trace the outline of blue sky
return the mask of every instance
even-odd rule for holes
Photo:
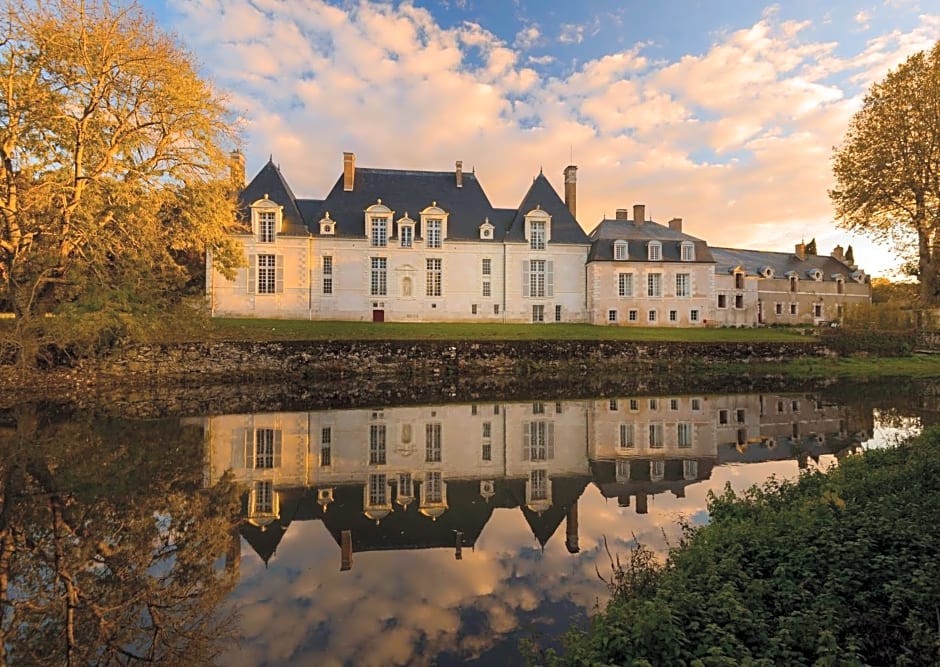
[[[644,1],[426,0],[390,3],[310,0],[144,0],[143,6],[195,53],[206,75],[226,92],[240,120],[250,176],[273,154],[298,196],[322,197],[341,171],[342,151],[353,151],[362,166],[449,170],[457,159],[476,171],[495,206],[516,206],[541,168],[560,191],[562,170],[569,162],[579,165],[578,219],[588,231],[616,209],[643,202],[655,221],[683,217],[685,231],[717,245],[788,251],[802,239],[816,238],[821,253],[837,244],[853,244],[859,264],[874,275],[887,274],[897,263],[892,250],[849,235],[834,225],[826,190],[832,186],[830,159],[866,89],[913,52],[931,47],[940,35],[940,7],[914,0],[824,3],[797,1],[775,4],[736,0],[648,2]]]

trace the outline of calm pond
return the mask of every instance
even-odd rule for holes
[[[610,574],[610,554],[626,554],[637,539],[662,553],[678,536],[677,520],[705,523],[708,492],[796,476],[802,468],[826,467],[866,447],[886,446],[936,420],[936,388],[927,383],[899,392],[896,385],[864,384],[811,394],[696,394],[623,396],[576,400],[517,400],[281,412],[235,412],[140,421],[58,404],[26,405],[0,412],[3,505],[0,517],[0,664],[83,662],[127,662],[137,656],[175,664],[270,665],[517,664],[519,640],[532,637],[551,647],[571,623],[584,624],[591,611],[608,598],[601,575]]]

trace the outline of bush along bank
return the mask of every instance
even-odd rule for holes
[[[773,481],[738,496],[727,487],[722,495],[709,497],[710,524],[685,528],[685,537],[661,565],[641,546],[622,564],[616,563],[610,583],[612,598],[587,631],[569,631],[562,654],[530,652],[530,660],[556,665],[685,665],[697,667],[716,665],[940,665],[940,530],[940,430],[933,429],[899,447],[849,457],[829,472],[809,472],[792,482]]]

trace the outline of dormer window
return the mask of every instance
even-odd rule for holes
[[[326,212],[325,216],[319,221],[320,235],[334,235],[335,231],[335,221],[330,218],[329,212]]]
[[[626,241],[622,240],[618,240],[614,242],[614,259],[618,261],[622,261],[627,260],[628,256],[628,245]]]
[[[432,206],[425,208],[421,213],[421,218],[423,233],[427,248],[441,248],[443,239],[447,238],[447,218],[448,214],[442,209],[438,207],[436,202],[432,202]]]
[[[695,247],[692,242],[684,241],[680,245],[680,259],[684,262],[690,262],[695,261]]]
[[[411,219],[406,212],[405,216],[397,221],[400,246],[403,248],[409,248],[413,247],[414,239],[415,221]]]
[[[648,261],[661,261],[662,257],[662,247],[660,241],[650,241],[648,244]]]
[[[807,275],[814,281],[821,281],[823,275],[821,270],[817,269],[812,269],[807,271]]]
[[[262,243],[272,243],[276,240],[276,235],[279,229],[282,217],[282,207],[266,197],[257,201],[251,205],[251,209],[252,229],[258,241]]]
[[[525,215],[525,237],[529,244],[531,250],[544,250],[547,244],[551,239],[551,218],[550,214],[538,207]]]
[[[484,240],[492,239],[494,237],[494,233],[495,227],[490,223],[488,218],[485,218],[484,223],[479,227],[480,233],[480,238]]]
[[[393,212],[378,199],[376,204],[369,207],[366,211],[367,232],[370,242],[371,247],[387,247],[389,234],[389,224]]]
[[[761,271],[761,275],[765,278],[770,279],[774,277],[774,271],[773,267],[769,266],[765,266]]]
[[[852,273],[851,278],[860,284],[864,283],[866,278],[865,272],[860,270]]]

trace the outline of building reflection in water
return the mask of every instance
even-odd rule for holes
[[[565,522],[565,546],[571,554],[579,552],[578,499],[593,482],[604,496],[645,515],[651,497],[665,492],[683,498],[688,486],[710,478],[714,466],[795,459],[804,467],[824,454],[842,455],[853,451],[872,429],[872,414],[802,396],[751,395],[650,396],[555,402],[469,404],[211,416],[202,419],[208,440],[207,475],[214,481],[230,468],[244,489],[241,534],[266,564],[274,555],[284,535],[294,521],[321,521],[340,547],[340,570],[351,570],[356,552],[405,549],[450,548],[460,560],[463,549],[472,548],[496,508],[519,509],[534,536],[543,547]]]

